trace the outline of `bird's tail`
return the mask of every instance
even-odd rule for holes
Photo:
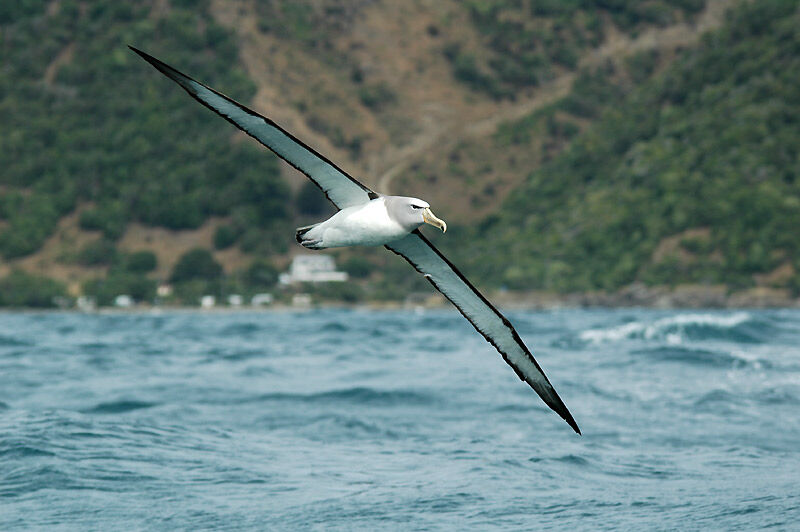
[[[296,241],[301,245],[309,249],[320,249],[319,245],[320,241],[308,237],[307,234],[310,230],[319,225],[319,223],[303,227],[301,227],[296,229]]]

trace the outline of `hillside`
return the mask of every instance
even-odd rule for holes
[[[564,291],[613,290],[634,282],[657,284],[702,283],[741,287],[758,284],[797,289],[798,255],[789,229],[795,221],[797,159],[796,48],[797,14],[795,3],[775,1],[741,6],[726,20],[726,1],[665,0],[634,3],[591,0],[568,2],[412,2],[317,0],[270,4],[243,0],[118,2],[53,0],[0,7],[4,67],[0,73],[0,144],[0,276],[15,272],[5,286],[43,286],[40,303],[66,287],[71,294],[92,293],[104,301],[122,291],[149,300],[158,280],[176,283],[178,297],[190,302],[201,292],[268,290],[293,252],[291,227],[324,217],[329,209],[299,175],[186,97],[126,50],[133,43],[272,117],[378,191],[425,196],[451,224],[453,237],[436,239],[481,281],[496,287]],[[393,298],[427,286],[381,250],[347,250],[336,253],[347,270],[364,280],[318,294],[334,298]],[[197,266],[200,275],[177,275],[181,263]],[[56,284],[36,282],[20,271],[56,279]],[[0,304],[18,304],[21,296],[8,296]],[[474,246],[453,245],[469,236]]]
[[[800,144],[800,12],[795,1],[750,3],[733,12],[722,28],[679,56],[668,68],[621,95],[609,91],[609,102],[599,119],[557,156],[530,175],[496,213],[477,227],[475,241],[480,243],[462,258],[477,257],[486,279],[515,288],[534,286],[561,291],[618,288],[637,281],[649,284],[701,283],[741,288],[758,285],[799,290],[800,247],[797,230],[800,225],[800,161],[796,147]],[[568,98],[554,105],[566,124],[578,114]],[[498,135],[523,135],[526,123]],[[517,253],[510,267],[505,246],[513,246]]]

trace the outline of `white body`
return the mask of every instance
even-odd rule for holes
[[[314,246],[316,249],[351,246],[379,246],[399,239],[409,234],[410,230],[402,226],[390,217],[386,206],[384,197],[379,197],[364,204],[345,208],[338,212],[330,218],[315,226],[302,236],[306,239],[319,242]]]

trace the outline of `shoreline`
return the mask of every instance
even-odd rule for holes
[[[514,308],[520,307],[542,309],[567,308],[622,308],[629,307],[663,309],[700,309],[771,308],[800,308],[800,297],[792,295],[789,290],[766,287],[755,287],[734,292],[724,285],[678,285],[674,287],[658,286],[652,287],[634,283],[615,292],[594,291],[566,294],[560,294],[549,292],[498,292],[495,296],[497,304],[505,307]]]
[[[651,287],[635,284],[614,292],[594,291],[564,294],[542,291],[493,291],[487,293],[487,298],[501,310],[547,310],[593,308],[612,308],[684,309],[729,309],[800,308],[800,297],[793,297],[789,290],[764,287],[756,287],[739,291],[731,291],[723,285],[680,285],[673,287]],[[378,311],[416,311],[430,309],[448,308],[452,306],[438,291],[425,295],[417,293],[405,300],[345,302],[339,301],[313,301],[309,304],[296,305],[281,302],[262,306],[234,306],[222,305],[205,308],[197,305],[163,305],[137,304],[130,307],[99,307],[91,309],[82,309],[74,307],[57,308],[5,307],[0,309],[1,313],[26,312],[74,312],[91,314],[183,312],[192,313],[267,312],[294,312],[321,309],[348,309]]]

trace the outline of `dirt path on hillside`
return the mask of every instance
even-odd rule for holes
[[[395,157],[385,157],[391,161],[389,168],[376,179],[378,192],[390,195],[392,180],[432,150],[446,151],[464,140],[485,137],[492,134],[501,123],[518,119],[567,95],[574,79],[574,74],[566,74],[549,83],[529,99],[518,103],[498,106],[497,110],[491,116],[475,121],[471,119],[459,120],[447,125],[440,125],[419,135],[409,144],[397,150]]]
[[[446,125],[441,124],[420,134],[411,143],[386,155],[389,162],[387,169],[381,173],[377,180],[377,189],[384,194],[391,194],[391,184],[395,178],[434,149],[443,151],[467,139],[484,137],[492,134],[501,123],[519,119],[566,96],[570,92],[576,73],[566,73],[544,85],[529,99],[511,104],[499,105],[492,115],[475,120],[475,117],[463,117]],[[610,36],[605,44],[587,54],[580,62],[581,67],[596,65],[608,59],[619,60],[638,52],[653,49],[672,49],[693,44],[707,31],[719,26],[727,9],[734,4],[733,0],[708,0],[706,8],[693,24],[681,23],[667,27],[649,29],[633,39],[617,32]]]
[[[591,51],[581,60],[580,66],[585,66],[597,64],[607,59],[620,59],[642,51],[654,49],[673,49],[695,43],[703,33],[717,27],[722,23],[724,14],[735,2],[731,0],[707,0],[705,10],[691,23],[683,22],[662,28],[651,28],[643,32],[634,39],[615,31],[608,36],[605,43],[598,48]]]
[[[460,102],[432,99],[425,105],[431,111],[418,118],[419,133],[408,142],[400,145],[389,142],[382,145],[359,164],[353,161],[346,152],[333,146],[329,139],[310,128],[301,112],[292,106],[286,106],[277,86],[265,82],[273,74],[265,70],[264,53],[272,53],[271,59],[277,66],[274,72],[285,72],[286,58],[281,58],[279,43],[272,37],[259,32],[250,1],[228,2],[213,0],[212,7],[215,17],[227,27],[234,28],[240,36],[242,45],[241,58],[250,75],[259,86],[254,105],[334,160],[342,162],[344,168],[353,170],[365,178],[365,183],[385,194],[393,192],[392,184],[395,179],[435,150],[442,153],[464,141],[492,135],[501,123],[517,120],[564,97],[569,93],[576,76],[574,72],[564,73],[538,88],[527,98],[513,102],[494,102],[481,100],[479,104],[473,106]],[[619,61],[632,54],[650,49],[672,50],[693,44],[705,32],[718,26],[723,19],[724,12],[733,4],[734,0],[707,0],[706,9],[691,23],[682,22],[663,28],[651,28],[632,38],[612,30],[602,46],[587,53],[578,64],[582,67],[596,65],[608,60]]]

